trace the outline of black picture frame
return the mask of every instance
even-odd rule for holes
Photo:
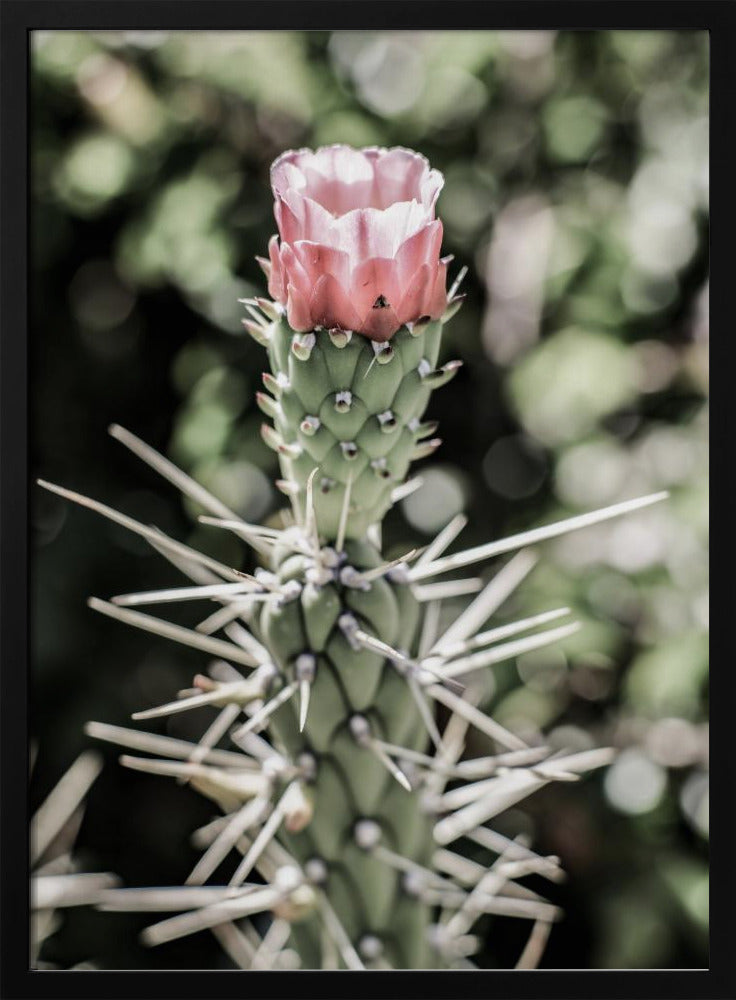
[[[306,990],[322,997],[338,997],[356,991],[366,996],[542,998],[558,996],[595,996],[602,1000],[625,998],[736,998],[736,968],[731,941],[735,925],[731,901],[736,887],[731,853],[736,834],[733,805],[736,774],[729,730],[736,699],[732,619],[735,593],[733,511],[736,430],[727,382],[733,371],[731,241],[736,223],[732,145],[736,91],[736,6],[730,2],[567,2],[466,0],[395,3],[391,0],[301,0],[177,0],[105,0],[58,3],[48,0],[6,0],[0,8],[2,57],[0,61],[2,114],[2,272],[0,381],[1,533],[0,737],[2,741],[0,912],[0,994],[3,998],[60,997],[292,997]],[[28,610],[28,375],[27,299],[28,281],[28,32],[39,29],[278,28],[418,28],[696,29],[711,33],[712,253],[711,310],[715,316],[713,345],[713,497],[711,513],[717,544],[713,566],[713,725],[711,838],[713,861],[710,967],[706,970],[479,972],[425,972],[357,973],[358,979],[327,973],[254,972],[246,981],[236,972],[155,972],[41,973],[28,970],[27,798]]]

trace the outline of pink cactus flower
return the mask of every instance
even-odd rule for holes
[[[273,235],[269,244],[269,293],[286,308],[290,327],[300,332],[320,327],[349,329],[376,341],[385,342],[403,325],[426,317],[439,318],[447,306],[446,277],[448,258],[440,258],[442,222],[435,218],[435,204],[444,180],[421,154],[402,148],[368,148],[357,150],[341,144],[313,150],[285,151],[271,166],[271,182],[275,198],[274,209],[280,236]]]

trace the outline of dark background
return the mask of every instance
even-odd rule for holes
[[[247,558],[225,534],[195,525],[195,511],[105,433],[117,421],[163,451],[252,521],[275,516],[281,496],[270,486],[277,465],[257,433],[262,418],[253,400],[265,362],[263,350],[242,334],[240,297],[264,291],[256,261],[274,230],[267,168],[282,149],[335,142],[408,146],[421,150],[447,177],[438,207],[454,269],[467,264],[466,304],[447,328],[442,357],[466,362],[457,378],[433,397],[429,417],[440,420],[444,446],[420,467],[427,485],[388,516],[385,534],[388,552],[426,541],[462,506],[469,515],[466,545],[656,489],[671,490],[667,504],[546,546],[539,566],[498,620],[568,604],[585,627],[561,645],[520,658],[488,678],[488,707],[505,724],[564,746],[615,745],[622,751],[616,764],[576,785],[547,788],[498,822],[510,832],[529,829],[540,852],[559,854],[570,878],[546,893],[567,912],[553,931],[542,968],[689,968],[707,965],[708,868],[707,603],[707,376],[708,46],[703,32],[145,32],[35,32],[32,71],[32,459],[35,473],[90,495],[247,569]],[[178,578],[144,543],[115,526],[38,491],[34,512],[32,738],[39,748],[30,791],[37,805],[84,747],[86,720],[125,724],[134,710],[168,699],[202,666],[201,657],[94,615],[85,599],[173,584]],[[179,884],[195,861],[188,834],[212,815],[208,803],[189,789],[119,768],[113,748],[102,748],[108,762],[90,794],[76,852],[84,870],[115,870],[127,885]],[[66,967],[89,958],[101,968],[227,968],[227,961],[209,934],[147,952],[135,938],[148,919],[75,909],[45,946],[44,958]],[[488,920],[481,966],[513,966],[529,928],[522,921]],[[157,729],[197,737],[210,718],[204,713]]]

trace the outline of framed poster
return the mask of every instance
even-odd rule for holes
[[[352,971],[370,996],[391,988],[420,996],[733,996],[728,960],[728,747],[714,756],[717,903],[710,921],[709,475],[710,141],[716,178],[727,170],[731,5],[432,3],[5,4],[3,8],[3,363],[3,973],[6,996],[289,996],[317,978],[319,995],[343,996]],[[731,670],[717,670],[716,745],[725,741]],[[726,514],[732,459],[724,452],[718,498]],[[715,393],[720,435],[731,415]],[[719,219],[730,218],[726,178]]]

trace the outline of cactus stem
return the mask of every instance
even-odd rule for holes
[[[291,855],[274,839],[281,828],[297,833],[310,822],[313,808],[304,783],[316,780],[316,763],[309,753],[297,753],[293,764],[255,733],[278,708],[296,695],[299,730],[305,729],[317,660],[309,650],[294,657],[288,636],[277,659],[234,619],[251,620],[254,602],[272,601],[276,612],[288,602],[299,602],[280,620],[268,610],[259,623],[276,640],[307,607],[303,584],[339,585],[318,597],[331,599],[339,627],[353,650],[368,649],[397,671],[408,687],[405,704],[439,750],[432,758],[419,752],[429,743],[407,736],[411,749],[379,740],[369,699],[348,721],[353,737],[404,789],[427,788],[421,805],[435,817],[434,838],[444,845],[465,834],[485,849],[494,835],[482,825],[549,781],[575,781],[584,770],[609,762],[610,750],[555,756],[547,748],[531,747],[479,710],[477,693],[465,690],[455,677],[559,640],[581,626],[571,623],[504,641],[570,612],[563,608],[475,634],[532,568],[536,557],[524,546],[645,506],[667,496],[659,493],[448,556],[446,552],[466,523],[462,515],[445,526],[427,549],[366,570],[359,543],[370,512],[357,508],[361,525],[351,523],[353,481],[368,461],[378,428],[374,423],[359,444],[340,442],[346,460],[360,453],[361,462],[342,468],[336,448],[338,479],[346,479],[341,504],[326,503],[328,541],[337,535],[333,559],[320,547],[314,498],[314,468],[305,483],[302,463],[295,467],[291,492],[305,490],[305,504],[293,502],[293,527],[278,531],[250,526],[159,455],[119,428],[110,432],[214,515],[200,519],[232,531],[265,555],[273,572],[239,573],[97,503],[56,487],[49,488],[139,533],[198,585],[117,596],[110,604],[92,599],[90,606],[110,616],[221,658],[174,702],[141,712],[135,718],[162,716],[209,704],[221,709],[198,743],[179,741],[141,745],[140,734],[118,736],[118,742],[175,760],[122,759],[127,766],[188,781],[215,801],[227,815],[208,837],[206,852],[189,879],[207,879],[234,846],[245,855],[232,880],[234,895],[147,929],[146,939],[154,944],[209,927],[220,931],[245,914],[271,911],[274,923],[262,940],[252,927],[244,932],[250,950],[245,967],[279,965],[291,923],[316,905],[325,928],[322,963],[360,968],[364,965],[324,893],[314,889]],[[478,945],[468,929],[483,912],[527,917],[548,926],[559,912],[534,892],[501,891],[505,883],[535,872],[557,878],[556,859],[526,853],[521,843],[493,841],[500,856],[490,872],[446,849],[435,852],[430,873],[428,858],[401,846],[406,858],[380,843],[381,827],[371,820],[356,824],[356,840],[379,860],[403,872],[403,891],[446,909],[427,943],[458,969]],[[326,395],[298,395],[309,374],[294,358],[310,353],[326,331],[339,349],[331,330],[295,335],[292,344],[296,389],[280,405],[260,392],[258,403],[284,433],[268,427],[272,447],[291,458],[308,456],[282,421],[295,424]],[[371,583],[384,575],[402,598],[427,603],[418,651],[389,634],[393,646],[372,635],[361,607],[371,608],[381,589]],[[202,599],[214,600],[217,611],[192,631],[128,609],[139,604]],[[484,586],[479,578],[425,583],[440,574],[516,548],[522,549]],[[499,743],[497,755],[460,761],[469,725]],[[479,594],[438,639],[441,601],[481,589]],[[376,969],[381,961],[383,923],[355,935],[361,955]],[[212,748],[243,711],[251,718],[229,735],[246,753],[236,763]],[[460,362],[432,371],[433,360],[422,359],[417,369],[426,390],[452,377]],[[256,299],[246,301],[254,336],[267,337],[269,308]],[[440,442],[420,440],[436,428],[413,417],[407,424],[421,456]],[[393,345],[373,345],[365,361],[384,363],[404,348],[397,340]],[[342,378],[331,386],[335,405],[354,403]],[[449,722],[439,732],[428,698],[450,710]],[[278,400],[289,381],[283,374],[264,382]],[[255,867],[268,884],[237,887]],[[422,484],[414,479],[391,491],[397,501]],[[300,555],[279,580],[275,573],[291,549]],[[459,276],[450,293],[447,312],[460,306]],[[342,594],[340,586],[374,590],[364,602],[358,594]],[[296,650],[318,641],[307,628]],[[257,669],[245,679],[232,664],[239,663]],[[348,533],[357,543],[349,558],[344,550]],[[373,469],[389,471],[389,462],[373,459]],[[373,839],[357,836],[366,823],[374,832]],[[212,638],[215,628],[223,628],[229,641]],[[293,681],[281,674],[293,664]],[[416,360],[422,342],[408,352]],[[445,790],[457,778],[467,784]]]
[[[276,710],[293,696],[298,687],[298,681],[293,681],[284,688],[273,698],[255,713],[251,717],[247,722],[234,731],[232,735],[233,739],[241,739],[256,729]]]

